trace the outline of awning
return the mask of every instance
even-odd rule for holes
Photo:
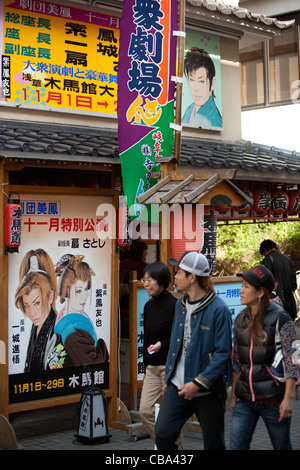
[[[242,204],[246,201],[251,203],[251,198],[234,184],[231,180],[222,178],[218,172],[209,179],[203,179],[199,173],[186,172],[186,177],[182,179],[182,172],[177,173],[175,170],[160,180],[151,188],[137,198],[138,204],[166,204],[170,205],[177,204],[203,204],[207,206],[213,206],[225,204],[231,206],[238,206]]]

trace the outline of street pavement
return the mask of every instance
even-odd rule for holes
[[[130,460],[130,455],[144,455],[145,453],[154,459],[158,458],[152,440],[148,437],[133,441],[126,430],[113,427],[109,427],[109,437],[106,442],[94,444],[80,443],[75,436],[77,432],[76,426],[77,406],[73,405],[52,410],[35,411],[28,413],[12,415],[10,421],[19,443],[25,451],[83,451],[90,450],[103,452],[97,455],[97,461],[101,460],[105,464],[129,464],[134,467],[138,467],[137,461],[123,460],[116,462],[116,456],[126,454]],[[291,425],[291,439],[294,451],[300,451],[300,379],[296,390]],[[251,451],[273,451],[270,439],[262,419],[259,419],[251,444]],[[200,432],[183,431],[183,446],[184,452],[194,454],[198,456],[203,454],[194,451],[203,450],[203,440]],[[228,449],[231,418],[231,413],[228,408],[230,395],[229,391],[225,416],[225,441]],[[228,459],[231,463],[233,455],[242,454],[230,451],[222,454],[221,464]],[[188,464],[189,461],[168,462],[164,460],[158,461],[152,460],[149,464]],[[296,326],[298,340],[300,338],[300,322]],[[246,464],[250,456],[256,455],[256,452],[247,452]],[[22,462],[28,453],[20,452]],[[276,459],[277,464],[279,456],[278,452],[272,452]],[[142,459],[139,464],[149,463],[149,460]],[[214,453],[214,459],[218,454]],[[114,462],[110,461],[113,457]]]
[[[76,413],[76,407],[70,406],[58,410],[35,412],[27,414],[12,416],[11,423],[16,435],[19,444],[26,450],[34,451],[37,450],[72,450],[77,451],[94,450],[107,451],[108,455],[112,451],[127,451],[130,453],[134,453],[142,451],[154,451],[154,445],[152,441],[149,437],[143,438],[133,441],[126,430],[109,427],[109,432],[110,436],[108,442],[95,444],[79,443],[76,437],[75,437],[77,430],[74,426],[74,420]],[[260,419],[254,434],[251,447],[251,450],[272,450],[272,446],[263,421]],[[298,400],[294,399],[294,408],[292,416],[291,433],[291,438],[294,450],[300,450],[300,395]],[[190,451],[203,450],[203,442],[201,433],[195,432],[184,431],[183,446],[185,451]],[[225,436],[227,447],[229,438],[231,415],[227,405],[225,416]]]

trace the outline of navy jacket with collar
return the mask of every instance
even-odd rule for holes
[[[191,316],[191,338],[186,352],[184,378],[185,383],[193,381],[200,387],[200,391],[211,391],[224,389],[224,382],[223,378],[231,357],[232,345],[232,328],[231,313],[229,309],[223,301],[215,293],[207,294],[207,299],[195,310]],[[186,314],[186,306],[187,296],[185,295],[177,300],[173,322],[169,350],[166,363],[165,376],[165,382],[167,383],[171,380],[175,370],[177,360],[180,356],[183,340],[184,327]]]

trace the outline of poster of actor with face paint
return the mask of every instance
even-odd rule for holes
[[[219,38],[206,33],[187,32],[185,49],[184,66],[184,79],[182,101],[182,124],[186,126],[208,129],[222,130],[222,111],[221,88],[220,44]]]
[[[22,217],[22,238],[19,252],[9,258],[9,379],[10,404],[43,398],[79,393],[89,385],[96,385],[107,389],[109,380],[110,317],[111,261],[111,239],[101,240],[97,237],[96,231],[99,221],[95,213],[100,202],[109,202],[107,198],[80,195],[21,195]]]

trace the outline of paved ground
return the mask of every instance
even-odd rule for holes
[[[23,446],[24,450],[79,450],[126,451],[133,452],[145,450],[150,451],[154,451],[154,446],[151,438],[145,438],[134,441],[131,440],[129,434],[124,430],[113,428],[109,428],[110,437],[108,442],[94,445],[78,443],[75,437],[76,431],[73,425],[74,418],[76,413],[76,407],[67,407],[54,412],[52,411],[35,412],[28,415],[22,415],[13,417],[11,421],[19,443]],[[262,421],[260,420],[254,435],[251,449],[256,450],[272,450],[272,448],[268,434]],[[295,400],[292,419],[291,436],[294,450],[300,450],[300,400]],[[201,434],[193,432],[184,432],[184,450],[203,450],[203,443]],[[225,416],[226,436],[226,441],[228,444],[231,416],[231,414],[228,409]]]
[[[154,449],[154,444],[150,438],[145,438],[134,441],[131,440],[129,434],[124,430],[113,428],[109,428],[110,437],[108,442],[94,445],[78,443],[75,437],[77,430],[74,426],[74,419],[76,415],[76,407],[71,406],[52,411],[46,411],[34,412],[21,415],[15,415],[11,417],[11,422],[18,441],[25,451],[48,450],[52,451],[55,450],[73,451],[97,450],[106,451],[97,455],[97,461],[105,458],[122,454],[126,451],[126,455],[139,455],[146,451],[155,454]],[[294,408],[292,416],[291,434],[291,438],[294,450],[300,450],[300,384],[299,391],[294,402]],[[272,448],[268,434],[261,419],[258,424],[252,441],[251,450],[257,451],[266,450],[272,450]],[[184,451],[190,451],[203,450],[203,441],[200,433],[184,432]],[[225,418],[225,436],[227,447],[230,430],[231,414],[227,407]],[[300,338],[300,324],[297,329],[297,337]],[[24,460],[26,453],[22,452],[21,460]],[[232,456],[232,452],[227,452],[226,455]],[[106,464],[111,463],[101,460]],[[227,457],[223,456],[222,461]],[[201,453],[195,453],[199,456]],[[278,453],[274,453],[278,457]]]

